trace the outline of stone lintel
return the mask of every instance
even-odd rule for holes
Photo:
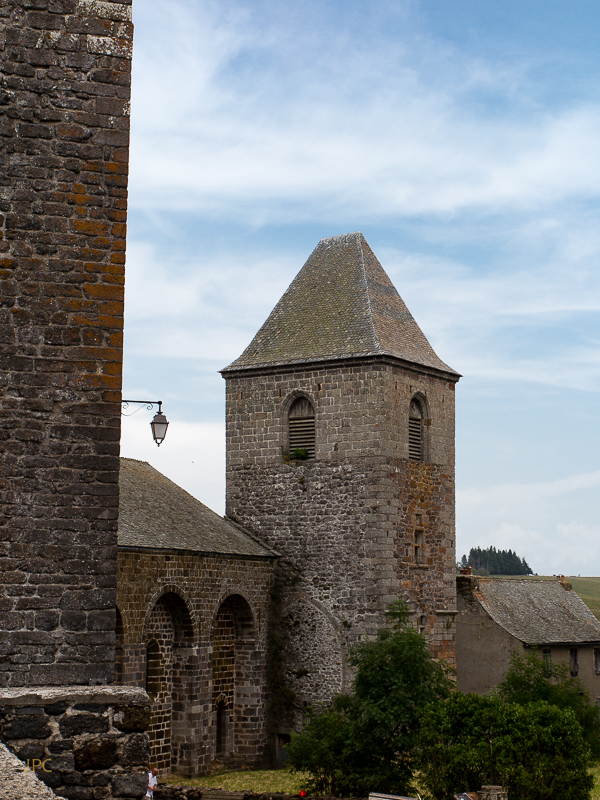
[[[61,687],[50,686],[44,687],[34,687],[0,688],[0,705],[6,707],[16,707],[45,706],[65,701],[71,704],[82,703],[111,706],[120,705],[146,706],[150,704],[150,700],[145,690],[137,687],[117,686],[81,686],[76,685]]]

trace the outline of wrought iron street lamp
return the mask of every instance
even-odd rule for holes
[[[122,405],[123,409],[127,409],[130,404],[137,404],[141,406],[145,406],[147,410],[152,410],[157,404],[158,410],[150,424],[154,441],[160,446],[166,436],[166,434],[169,423],[166,417],[162,412],[162,401],[144,401],[122,400]],[[141,409],[141,408],[131,414],[124,414],[124,416],[131,416]]]

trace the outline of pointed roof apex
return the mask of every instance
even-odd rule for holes
[[[322,239],[243,354],[221,372],[226,373],[253,368],[297,364],[327,360],[384,355],[459,377],[457,373],[439,359],[412,316],[361,233],[355,232]]]

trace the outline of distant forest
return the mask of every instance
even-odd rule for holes
[[[534,573],[527,563],[524,558],[519,558],[516,553],[511,550],[498,550],[494,547],[483,549],[478,547],[470,550],[469,557],[463,554],[460,564],[461,567],[471,566],[474,571],[484,571],[491,575],[499,574],[504,575],[528,575]]]

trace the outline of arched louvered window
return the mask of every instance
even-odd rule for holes
[[[307,398],[300,397],[295,400],[290,408],[288,417],[289,429],[289,452],[291,456],[303,454],[299,457],[315,459],[315,416],[314,409],[311,403]]]
[[[416,398],[413,398],[410,403],[409,418],[409,460],[415,462],[422,462],[424,459],[423,422],[424,415],[422,403]]]

